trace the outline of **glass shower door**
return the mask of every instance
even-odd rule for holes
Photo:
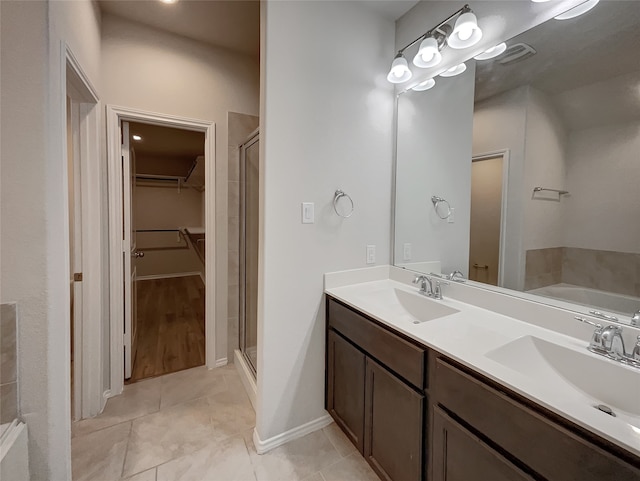
[[[259,192],[258,188],[259,176],[259,134],[257,129],[240,148],[240,348],[255,377],[257,370],[257,306],[258,284],[258,226]]]

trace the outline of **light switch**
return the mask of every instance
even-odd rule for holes
[[[369,264],[375,264],[376,260],[376,258],[375,245],[367,245],[366,248],[366,263]]]
[[[304,202],[302,204],[302,223],[305,224],[310,224],[314,223],[314,203]]]
[[[403,261],[407,261],[411,260],[412,254],[412,244],[410,243],[405,243],[403,246]]]

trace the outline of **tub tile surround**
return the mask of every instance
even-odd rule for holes
[[[17,370],[17,311],[15,303],[8,303],[0,305],[0,424],[9,423],[18,417],[18,393]]]
[[[238,295],[239,289],[239,255],[240,247],[239,228],[240,220],[239,199],[241,186],[240,179],[240,162],[239,145],[259,126],[259,117],[235,112],[228,112],[228,249],[228,333],[227,358],[229,363],[233,362],[234,356],[234,350],[239,348],[239,299]]]
[[[461,312],[430,321],[414,324],[398,315],[383,299],[382,293],[397,289],[416,293],[418,289],[411,283],[416,273],[391,266],[382,266],[374,268],[325,274],[325,292],[350,306],[491,379],[504,385],[521,395],[626,449],[640,456],[640,419],[635,427],[621,419],[602,416],[584,399],[576,403],[577,391],[565,392],[569,385],[542,377],[528,377],[489,358],[486,354],[524,336],[532,336],[564,347],[588,356],[592,355],[586,349],[593,331],[592,327],[574,320],[574,312],[475,286],[470,283],[451,283],[443,286],[444,300],[438,302]],[[628,327],[624,327],[627,346],[633,346],[632,340],[640,334],[640,330]],[[619,366],[627,376],[631,370],[635,379],[636,373],[631,367]],[[638,395],[640,399],[640,372],[638,372]]]
[[[525,290],[529,290],[556,284],[563,283],[627,295],[640,297],[640,254],[569,247],[556,247],[540,249],[528,250],[526,254],[525,271]]]
[[[379,479],[337,426],[333,424],[260,455],[256,451],[252,438],[255,415],[235,367],[226,366],[210,370],[200,367],[125,386],[123,394],[108,401],[104,412],[96,418],[75,423],[73,427],[72,450],[73,480],[108,481],[279,481],[373,481]],[[174,397],[174,389],[162,389],[175,381],[177,389],[191,385],[189,392],[179,399]],[[172,397],[172,402],[166,402],[166,395]]]

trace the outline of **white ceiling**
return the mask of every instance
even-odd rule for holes
[[[119,16],[139,23],[205,43],[256,57],[259,57],[259,37],[260,5],[258,0],[180,0],[173,4],[165,4],[157,0],[98,0],[102,12]]]

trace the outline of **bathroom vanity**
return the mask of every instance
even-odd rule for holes
[[[587,345],[565,335],[451,299],[440,301],[422,298],[412,286],[389,279],[327,288],[326,409],[380,477],[396,481],[515,480],[536,479],[598,481],[640,481],[640,372],[585,352]],[[613,368],[619,382],[630,382],[628,402],[605,399],[619,416],[615,418],[594,408],[597,388],[592,392],[557,363],[572,364],[576,370],[590,371],[594,385]],[[604,390],[612,382],[602,379]],[[549,368],[560,371],[560,377]]]

